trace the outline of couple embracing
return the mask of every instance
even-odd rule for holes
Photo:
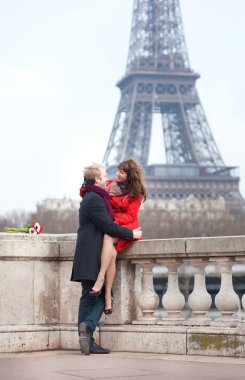
[[[142,167],[132,159],[128,159],[121,162],[118,167],[115,181],[108,181],[104,165],[95,164],[84,168],[84,182],[80,190],[80,194],[83,199],[79,211],[79,228],[77,234],[77,240],[72,271],[71,280],[80,282],[82,286],[82,295],[80,299],[78,318],[79,340],[82,353],[87,355],[91,353],[100,354],[109,353],[110,351],[96,344],[93,338],[93,333],[102,314],[110,315],[113,310],[112,286],[115,275],[117,252],[121,251],[133,241],[142,238],[142,233],[138,221],[138,212],[141,204],[146,198],[146,192]]]

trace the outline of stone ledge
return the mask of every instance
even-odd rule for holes
[[[50,258],[50,257],[54,258],[59,257],[59,245],[60,243],[56,241],[50,240],[45,241],[41,236],[35,235],[37,236],[32,236],[22,237],[13,239],[8,239],[0,240],[0,252],[1,260],[8,257],[21,259],[24,258]]]
[[[119,260],[120,259],[147,258],[153,258],[155,259],[161,257],[167,258],[176,257],[186,257],[185,239],[152,239],[150,240],[144,240],[135,242],[118,255]]]
[[[28,352],[33,351],[43,351],[63,349],[68,350],[80,350],[77,328],[78,327],[75,325],[60,324],[62,325],[26,325],[0,326],[0,353]],[[97,329],[94,334],[95,342],[100,343],[99,329]]]
[[[187,333],[187,355],[198,355],[217,356],[240,357],[245,357],[245,335],[237,333],[233,334],[223,333],[217,331],[214,333],[202,333],[199,331],[195,333]]]
[[[0,341],[0,352],[4,353],[11,352],[27,352],[32,351],[51,350],[58,349],[60,340],[60,332],[56,330],[44,329],[37,329],[30,331],[9,331],[1,334]]]
[[[126,324],[128,325],[101,325],[100,327],[100,331],[101,333],[106,332],[134,332],[157,333],[168,332],[177,334],[180,333],[186,333],[188,328],[189,327],[183,326],[169,326],[149,325],[131,325]]]
[[[72,260],[74,255],[75,250],[75,246],[76,242],[71,240],[69,241],[60,241],[60,256],[62,259],[66,258],[70,258],[68,259]]]
[[[53,331],[58,331],[61,329],[60,328],[57,324],[55,325],[0,325],[0,333],[2,334],[6,333],[25,332]]]
[[[190,355],[215,356],[241,357],[245,357],[245,329],[240,327],[234,328],[220,328],[206,327],[192,328],[181,326],[146,326],[124,325],[113,326],[109,325],[100,327],[100,337],[102,345],[109,348],[113,351],[117,351],[151,353],[158,353]]]
[[[240,255],[244,255],[245,247],[245,236],[237,236],[233,237],[232,236],[228,237],[220,237],[198,238],[186,239],[186,248],[188,257],[193,256],[199,255],[201,256],[206,253],[209,256],[225,256],[230,255],[234,256]]]
[[[151,353],[186,354],[186,327],[171,328],[171,329],[165,327],[153,326],[133,326],[126,325],[124,326],[113,326],[101,327],[100,332],[100,338],[102,346],[106,347],[114,351],[125,351],[134,352]]]
[[[109,348],[113,351],[138,352],[145,353],[179,354],[184,355],[219,356],[240,357],[245,357],[245,329],[240,327],[234,328],[220,328],[206,327],[192,328],[185,326],[162,326],[108,325],[106,326],[100,326],[100,329],[96,331],[95,336],[96,341],[104,346]],[[79,345],[77,329],[76,325],[70,325],[62,324],[60,325],[49,325],[45,326],[35,325],[1,326],[0,333],[0,352],[23,352],[62,349],[71,350],[79,350]]]

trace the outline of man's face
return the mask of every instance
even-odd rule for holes
[[[106,183],[108,179],[107,178],[106,170],[102,168],[100,171],[100,177],[95,177],[95,182],[96,182],[95,184],[101,188],[104,189],[106,188]]]

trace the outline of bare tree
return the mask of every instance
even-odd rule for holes
[[[66,211],[50,210],[45,211],[41,211],[30,214],[28,219],[29,223],[38,222],[43,226],[43,233],[55,233],[59,234],[68,233],[73,233],[77,232],[78,226],[78,211]]]
[[[4,228],[7,227],[14,227],[19,228],[24,226],[27,222],[29,215],[30,214],[22,210],[14,210],[2,216],[0,216],[0,231],[4,231]]]
[[[227,209],[220,213],[211,212],[209,211],[200,213],[196,212],[191,212],[185,211],[184,215],[179,212],[155,209],[157,210],[144,209],[140,211],[139,219],[145,238],[152,239],[192,237],[219,236],[236,236],[245,234],[245,210],[231,210]]]
[[[208,210],[204,212],[199,212],[191,210],[177,211],[178,210],[171,211],[164,209],[145,209],[141,210],[139,215],[140,225],[143,231],[145,239],[153,239],[212,236],[236,236],[245,234],[245,210],[232,210],[227,208],[221,212],[213,210]],[[28,213],[15,210],[5,215],[0,217],[0,231],[4,231],[4,227],[22,227],[27,223],[31,224],[37,222],[43,225],[43,233],[76,233],[78,226],[78,210],[68,210],[64,211],[56,210],[37,211],[32,213]]]

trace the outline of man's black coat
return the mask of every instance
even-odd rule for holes
[[[77,239],[73,265],[71,281],[75,281],[90,280],[95,281],[99,272],[100,266],[100,262],[104,233],[114,237],[122,238],[128,240],[133,239],[133,233],[130,229],[121,227],[112,221],[108,214],[103,198],[99,195],[91,191],[85,195],[80,205],[79,214],[79,228],[77,234]]]

